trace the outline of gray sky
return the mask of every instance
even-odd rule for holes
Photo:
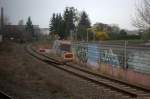
[[[132,25],[131,20],[135,13],[135,1],[137,0],[0,0],[0,7],[3,6],[5,11],[5,15],[8,16],[11,22],[11,23],[16,24],[18,23],[18,20],[23,19],[25,23],[26,21],[28,16],[31,16],[31,18],[33,22],[33,24],[39,24],[41,28],[42,27],[48,27],[50,18],[51,17],[53,12],[63,12],[66,6],[72,6],[76,8],[80,11],[84,10],[88,13],[90,20],[92,23],[93,24],[96,22],[102,22],[108,24],[117,24],[122,28],[127,29],[131,29],[129,30],[135,29]]]

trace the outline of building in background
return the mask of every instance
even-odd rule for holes
[[[41,34],[44,35],[49,35],[49,28],[40,28]]]
[[[31,41],[33,39],[31,34],[32,33],[26,32],[25,27],[27,26],[23,25],[5,25],[4,30],[4,36],[3,34],[4,38],[4,39],[9,40],[13,40],[18,42],[23,41]],[[34,29],[34,33],[37,40],[40,34],[40,30],[39,25],[33,25]]]

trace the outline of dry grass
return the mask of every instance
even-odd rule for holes
[[[67,92],[62,88],[59,87],[61,86],[56,85],[49,80],[48,77],[49,77],[47,73],[51,70],[48,70],[46,64],[43,63],[38,61],[34,58],[28,55],[24,50],[24,46],[19,44],[11,43],[7,43],[9,42],[1,44],[0,45],[0,80],[0,90],[2,90],[12,96],[16,99],[72,99],[68,92]]]

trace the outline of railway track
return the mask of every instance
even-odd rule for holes
[[[69,64],[70,63],[65,63],[61,61],[59,61],[50,57],[49,57],[38,52],[31,47],[31,45],[27,45],[29,46],[26,46],[26,51],[31,55],[44,62],[46,62],[46,63],[56,67],[57,68],[69,73],[75,76],[77,76],[83,79],[91,82],[95,84],[96,85],[100,86],[104,86],[107,90],[108,88],[108,92],[117,93],[118,96],[119,94],[120,99],[149,99],[150,97],[150,90],[146,88],[144,88],[130,84],[127,83],[119,80],[114,79],[109,77],[94,73],[90,71],[86,70],[82,68],[77,67]]]
[[[0,92],[0,99],[14,99],[11,97],[5,93],[1,91]]]

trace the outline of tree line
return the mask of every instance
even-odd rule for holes
[[[70,39],[74,38],[74,39],[76,38],[77,40],[77,38],[81,40],[85,40],[85,36],[87,31],[88,30],[86,29],[91,27],[91,24],[88,16],[86,12],[84,11],[80,12],[76,9],[73,7],[66,7],[66,8],[63,14],[59,13],[53,13],[52,18],[50,20],[50,24],[49,26],[51,35],[58,35],[59,37],[59,39]]]
[[[50,35],[52,38],[57,35],[57,39],[69,39],[85,41],[88,40],[112,40],[133,39],[141,39],[141,35],[128,35],[126,30],[118,28],[120,27],[116,25],[112,25],[101,23],[95,23],[92,27],[88,14],[84,11],[79,11],[73,7],[66,7],[63,13],[64,14],[58,13],[53,13],[52,17],[50,18],[50,22],[49,27]]]

